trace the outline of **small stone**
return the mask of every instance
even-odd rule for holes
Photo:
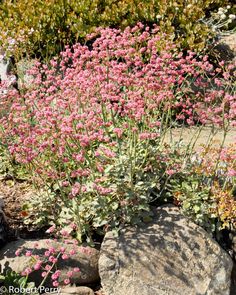
[[[94,295],[94,294],[93,290],[87,287],[83,286],[78,286],[80,287],[64,287],[60,289],[59,294],[62,295]],[[57,293],[46,293],[42,295],[54,295]]]

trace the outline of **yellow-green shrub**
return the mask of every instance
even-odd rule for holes
[[[133,25],[138,21],[150,24],[153,23],[159,23],[162,31],[164,31],[179,44],[184,48],[191,48],[202,49],[209,34],[209,27],[197,21],[209,10],[227,4],[228,0],[188,0],[187,5],[185,0],[84,0],[23,0],[13,1],[8,0],[4,1],[0,1],[0,46],[2,46],[10,52],[13,51],[17,59],[23,55],[31,55],[33,53],[44,58],[51,56],[62,50],[65,44],[71,44],[79,40],[83,40],[86,34],[92,32],[98,26],[107,26],[124,27],[128,25]]]
[[[179,173],[178,178],[171,180],[171,188],[176,204],[181,205],[182,212],[206,229],[213,232],[221,230],[225,228],[230,229],[236,229],[236,156],[236,149],[235,144],[224,148],[212,147],[206,147],[196,156],[196,160],[186,168],[188,168],[183,174]]]

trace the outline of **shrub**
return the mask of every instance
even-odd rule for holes
[[[202,124],[212,122],[221,126],[226,130],[230,124],[235,124],[235,97],[231,92],[229,66],[225,72],[219,68],[215,70],[207,60],[207,57],[195,58],[195,53],[189,52],[186,57],[173,53],[171,44],[158,54],[157,48],[164,37],[155,26],[152,31],[140,23],[132,29],[128,27],[123,31],[114,29],[103,29],[98,32],[100,36],[93,44],[91,48],[77,44],[61,53],[61,59],[55,57],[49,66],[37,63],[30,73],[36,76],[31,88],[25,92],[9,91],[2,99],[3,109],[5,100],[7,107],[12,102],[9,112],[1,121],[3,143],[8,146],[16,161],[24,164],[37,182],[46,186],[55,199],[55,204],[60,204],[59,209],[51,214],[59,226],[66,226],[71,222],[76,223],[78,238],[96,228],[116,227],[127,222],[138,223],[150,217],[148,204],[160,196],[165,178],[172,174],[171,169],[181,167],[181,160],[178,165],[168,156],[158,161],[163,151],[162,145],[167,129],[172,127],[178,121],[191,125],[196,121]]]
[[[8,51],[13,52],[17,59],[28,54],[48,58],[60,52],[66,44],[72,45],[79,40],[83,40],[87,33],[93,32],[97,26],[106,27],[108,26],[124,28],[129,25],[133,26],[139,21],[149,24],[159,22],[162,31],[168,33],[169,37],[175,40],[182,48],[199,49],[203,49],[211,31],[206,24],[199,22],[199,18],[203,18],[210,10],[229,3],[225,0],[215,0],[197,1],[193,0],[189,1],[187,6],[183,0],[173,2],[164,0],[146,1],[122,0],[91,1],[85,0],[82,1],[52,0],[45,1],[41,0],[28,0],[12,1],[6,0],[0,4],[0,34],[1,45]]]
[[[186,166],[170,180],[169,187],[179,205],[181,206],[183,213],[190,217],[198,224],[202,226],[211,233],[217,233],[223,228],[232,229],[236,227],[236,210],[235,191],[236,187],[235,178],[236,175],[235,148],[236,147],[232,146],[227,148],[203,148],[197,157],[196,154],[193,161],[189,160]]]

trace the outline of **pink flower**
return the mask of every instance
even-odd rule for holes
[[[47,275],[47,272],[42,272],[41,276],[44,277]]]
[[[55,261],[55,257],[53,256],[51,256],[48,258],[49,262],[54,262]]]
[[[59,249],[61,253],[64,253],[66,251],[65,247],[60,247],[60,249]]]
[[[18,256],[20,255],[22,250],[21,249],[17,249],[15,252],[15,255]]]
[[[102,150],[105,156],[107,157],[111,157],[112,158],[116,156],[116,154],[112,151],[106,148],[103,148]]]
[[[54,224],[53,226],[51,226],[47,231],[46,229],[46,233],[53,233],[54,232],[56,228]]]
[[[60,232],[61,235],[65,237],[68,237],[69,236],[69,232],[66,230],[62,229]]]
[[[120,128],[115,128],[113,129],[114,133],[116,133],[118,138],[122,138],[121,137],[123,133],[123,130]]]
[[[69,181],[63,181],[62,185],[65,187],[68,187],[70,185]],[[67,158],[66,162],[70,161],[68,160]],[[65,160],[65,159],[64,158],[64,160]]]
[[[66,254],[63,254],[62,257],[63,260],[65,260],[69,258],[70,257]]]
[[[168,174],[170,176],[176,173],[176,171],[172,169],[168,169],[170,170],[166,170],[166,174]]]
[[[50,255],[50,251],[46,250],[48,251],[45,251],[44,256],[49,257]]]
[[[41,186],[41,181],[58,184],[58,189],[69,209],[85,205],[80,214],[87,218],[83,224],[90,226],[92,213],[89,207],[90,202],[86,202],[90,196],[94,203],[100,203],[107,194],[112,202],[121,196],[124,188],[117,186],[117,177],[126,178],[126,171],[115,177],[112,168],[125,161],[134,163],[134,178],[140,178],[137,174],[147,171],[148,175],[159,168],[158,163],[151,162],[159,155],[173,153],[162,145],[167,130],[176,124],[192,125],[196,123],[203,124],[213,124],[217,127],[236,125],[236,98],[232,90],[231,82],[233,66],[220,64],[218,68],[213,67],[207,56],[198,56],[193,52],[175,53],[175,45],[168,41],[159,53],[156,46],[167,37],[154,25],[152,29],[139,23],[132,28],[127,27],[123,30],[107,28],[96,30],[97,37],[90,47],[77,43],[72,48],[66,47],[60,56],[60,61],[53,59],[48,65],[39,63],[32,71],[34,79],[31,88],[19,93],[10,88],[8,94],[1,95],[0,110],[8,110],[0,117],[0,137],[16,161],[31,168],[33,180]],[[81,232],[85,229],[68,223],[70,229],[59,232],[54,224],[46,231],[54,236],[59,235],[66,239],[77,230]],[[165,173],[169,178],[180,170],[182,165],[178,166],[178,162],[167,156],[165,161],[163,156],[160,165],[164,164],[169,167]],[[44,259],[54,264],[58,250],[51,247],[44,254]],[[121,198],[119,202],[122,207],[129,209],[131,203]],[[230,169],[227,176],[235,176],[235,169]],[[62,258],[67,260],[68,254],[61,250]],[[144,171],[137,171],[137,167],[145,167]],[[228,159],[228,152],[222,157]],[[55,192],[55,206],[58,199]],[[74,251],[70,250],[69,255],[73,255]],[[211,87],[213,82],[217,87]],[[18,250],[15,255],[21,255]],[[32,256],[29,250],[27,256]],[[144,155],[142,160],[142,150]]]
[[[232,177],[236,176],[236,170],[232,169],[229,169],[227,173],[227,176]]]
[[[65,286],[66,285],[70,284],[70,279],[65,279],[64,282]]]
[[[143,140],[151,138],[151,134],[147,132],[142,132],[144,133],[140,133],[139,136],[140,140]]]
[[[49,251],[51,254],[55,254],[56,253],[56,249],[54,247],[50,247],[49,250]]]
[[[57,280],[59,277],[61,273],[61,271],[57,271],[51,275],[51,279],[53,280]]]
[[[79,183],[75,183],[73,187],[72,188],[71,193],[74,198],[77,194],[79,194],[81,187],[81,185]]]
[[[76,230],[77,229],[77,225],[75,223],[71,223],[70,226],[73,230]]]
[[[29,275],[32,271],[33,270],[29,267],[28,267],[23,271],[24,275]]]
[[[52,281],[54,282],[52,283],[54,287],[58,287],[59,286],[59,282],[55,280],[56,281]]]
[[[67,277],[70,278],[73,276],[73,271],[68,271],[67,273]]]
[[[75,255],[76,253],[75,249],[71,249],[69,252],[70,255]]]
[[[35,271],[36,270],[39,270],[40,269],[42,265],[42,261],[38,260],[34,266]]]
[[[46,271],[48,271],[52,269],[52,266],[50,265],[46,265],[45,268]]]
[[[29,257],[32,256],[32,251],[26,251],[26,252],[25,256]]]

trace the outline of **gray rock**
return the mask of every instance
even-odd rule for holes
[[[12,58],[8,58],[6,57],[4,52],[0,49],[0,81],[2,81],[6,82],[7,86],[11,86],[12,84],[16,82],[16,76],[12,73],[14,68],[13,61],[13,59]]]
[[[232,261],[229,255],[201,228],[183,216],[176,207],[170,206],[164,206],[156,210],[156,218],[150,223],[138,228],[127,227],[123,229],[118,237],[114,237],[111,232],[107,233],[103,242],[99,262],[99,272],[103,288],[106,295],[122,295],[124,294],[135,295],[139,294],[146,295],[227,295],[230,291],[230,279],[232,268]]]
[[[4,201],[2,196],[0,194],[0,210],[3,209],[4,205]]]
[[[236,33],[232,33],[225,36],[220,36],[219,40],[214,49],[217,54],[219,59],[228,62],[235,61],[236,59]]]
[[[2,209],[0,207],[0,248],[3,247],[6,242],[7,238],[8,226],[6,218],[4,213]]]
[[[80,295],[94,295],[94,294],[93,290],[89,288],[84,286],[79,286],[81,287],[66,287],[61,289],[60,294],[63,295],[71,294]]]
[[[221,39],[222,43],[226,44],[230,49],[233,53],[235,57],[236,55],[236,33],[234,32],[226,36],[223,36]]]
[[[0,50],[0,81],[4,81],[6,88],[12,86],[16,87],[20,89],[28,89],[32,87],[33,83],[34,77],[28,73],[28,69],[29,70],[34,66],[35,62],[35,60],[22,59],[16,63],[14,62],[14,58],[12,57],[8,58],[6,57],[4,52]]]
[[[15,74],[13,73],[14,69],[14,60],[15,59],[6,57],[4,52],[0,47],[0,98],[5,96],[10,91],[8,90],[13,88],[17,89],[17,78]],[[2,113],[3,114],[7,111],[5,110],[0,112],[0,118],[2,117]]]
[[[93,248],[86,247],[82,250],[78,250],[76,254],[65,260],[59,259],[57,266],[58,269],[61,270],[61,274],[60,279],[63,280],[66,278],[66,273],[74,268],[78,267],[81,271],[77,273],[74,273],[71,279],[71,283],[76,284],[83,285],[97,282],[99,279],[98,269],[98,265],[99,251]],[[0,266],[2,270],[10,268],[16,272],[20,273],[30,265],[31,257],[27,257],[22,255],[18,256],[15,255],[15,251],[20,248],[24,249],[24,254],[28,250],[34,251],[34,255],[42,256],[44,252],[48,250],[48,247],[44,238],[39,240],[20,240],[9,243],[2,249],[0,251]],[[37,286],[42,280],[41,275],[41,271],[35,271],[29,275],[29,279],[36,283]],[[56,246],[56,248],[62,247],[66,247],[66,254],[73,248],[72,244],[65,245],[54,241],[51,245]],[[51,286],[50,281],[46,281],[46,286]],[[38,243],[38,247],[34,250],[34,243]]]
[[[2,51],[0,49],[0,80],[3,81],[7,80],[8,75],[9,75],[11,68],[11,63],[10,59],[7,59]]]
[[[81,286],[77,287],[64,287],[60,289],[59,294],[62,295],[71,295],[69,294],[76,295],[94,295],[94,294],[93,290],[87,287]],[[45,293],[42,295],[53,295],[53,294],[55,295],[56,293]]]
[[[232,280],[231,291],[230,295],[236,295],[236,232],[232,232],[231,234],[232,244],[232,250],[233,254],[232,252],[234,259],[234,264],[232,274]]]
[[[232,233],[231,232],[231,236],[233,237],[231,237],[232,241],[232,249],[235,261],[236,261],[236,232]]]
[[[233,271],[232,271],[231,290],[230,295],[236,295],[236,262],[234,262]]]

